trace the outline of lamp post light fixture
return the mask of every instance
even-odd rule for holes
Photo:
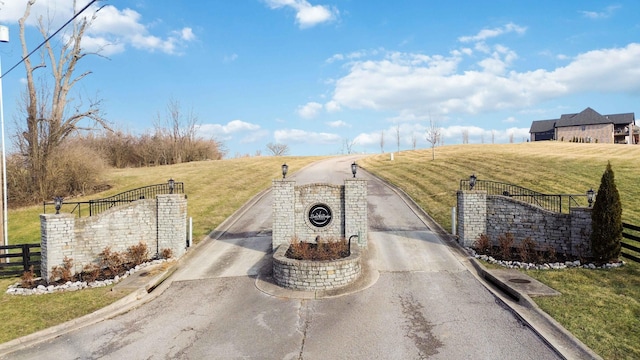
[[[171,178],[168,180],[169,194],[173,194],[175,186],[175,180]]]
[[[351,164],[351,171],[353,175],[353,178],[357,177],[356,176],[356,174],[358,166],[355,161]]]
[[[281,178],[285,179],[286,177],[286,175],[288,171],[288,166],[285,162],[281,167],[282,169],[282,175],[283,177]]]
[[[587,195],[588,207],[592,207],[594,200],[594,195],[595,193],[593,189],[591,187],[590,190],[587,191]]]
[[[469,183],[469,188],[471,191],[475,187],[477,178],[475,174],[473,174],[470,176]]]
[[[58,215],[61,208],[63,202],[63,198],[59,196],[55,196],[57,197],[54,197],[54,202],[56,213]]]

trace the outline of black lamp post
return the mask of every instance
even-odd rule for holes
[[[356,176],[356,174],[358,166],[355,161],[351,164],[351,172],[352,170],[353,178],[357,177]]]
[[[282,166],[282,171],[283,179],[287,178],[286,177],[286,175],[288,171],[288,166],[285,162]]]
[[[590,207],[592,207],[594,200],[594,195],[595,193],[593,189],[591,187],[591,189],[587,191],[587,195],[588,205]]]
[[[470,177],[469,182],[469,186],[470,190],[473,190],[474,186],[475,188],[477,178],[474,173]]]
[[[172,194],[173,194],[175,186],[175,182],[171,177],[168,181],[169,193]]]
[[[58,196],[56,197],[54,197],[54,202],[56,213],[57,214],[59,214],[59,210],[61,209],[61,206],[63,202],[63,198]]]

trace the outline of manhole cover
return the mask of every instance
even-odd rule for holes
[[[514,279],[509,279],[510,282],[522,284],[528,283],[532,282],[530,280],[518,278],[512,278]]]

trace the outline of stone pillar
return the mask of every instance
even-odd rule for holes
[[[486,191],[470,190],[457,191],[457,230],[459,242],[462,246],[469,247],[478,239],[481,234],[487,234],[486,224],[487,214],[487,195]]]
[[[572,255],[589,257],[591,256],[590,237],[592,230],[592,221],[591,216],[593,208],[583,207],[570,208],[570,242],[571,246],[569,250]]]
[[[345,180],[345,188],[344,192],[345,196],[345,237],[348,238],[353,235],[358,235],[358,245],[366,248],[368,239],[368,223],[367,180],[353,178]]]
[[[288,243],[292,239],[295,234],[295,181],[274,179],[272,182],[272,194],[273,198],[272,213],[272,249],[275,250],[279,245]]]
[[[51,271],[54,266],[62,266],[64,257],[74,258],[75,233],[74,232],[75,218],[73,214],[40,214],[41,230],[41,277],[48,281],[51,274]]]
[[[186,250],[187,238],[187,200],[183,194],[166,194],[156,196],[157,206],[157,249],[149,249],[152,251],[156,251],[160,252],[164,249],[168,248],[172,250],[173,256],[177,258],[183,256]]]

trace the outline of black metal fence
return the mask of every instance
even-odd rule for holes
[[[563,213],[568,213],[571,207],[585,207],[589,206],[588,201],[587,194],[544,194],[519,186],[511,184],[485,180],[476,180],[473,189],[486,191],[488,195],[500,195],[512,198],[534,205],[552,212]],[[470,190],[470,180],[460,180],[460,190]]]
[[[128,203],[142,199],[153,199],[160,194],[184,194],[184,184],[181,182],[175,182],[171,183],[165,183],[146,186],[124,192],[105,198],[80,202],[72,202],[66,201],[61,204],[60,211],[77,214],[78,218],[84,215],[93,216],[105,211],[115,206]],[[48,208],[50,213],[55,211],[55,202],[44,202],[43,205],[45,215]]]
[[[621,243],[622,248],[621,251],[621,256],[633,261],[640,263],[640,226],[638,226],[626,223],[623,222],[623,240]]]
[[[15,276],[21,276],[26,271],[28,271],[32,265],[36,274],[40,274],[40,259],[41,257],[40,244],[16,244],[14,245],[0,246],[0,277]]]

